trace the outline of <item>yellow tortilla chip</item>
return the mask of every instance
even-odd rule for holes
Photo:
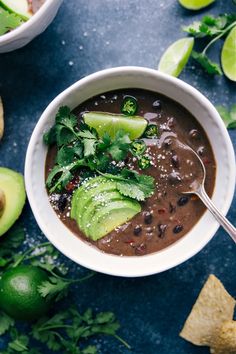
[[[215,342],[210,351],[211,351],[212,354],[236,354],[236,321],[227,321],[225,322],[224,322],[221,328],[219,333],[215,336]]]
[[[0,141],[3,135],[4,129],[4,118],[3,107],[1,97],[0,98]]]
[[[203,287],[191,312],[187,319],[181,332],[180,336],[196,345],[203,346],[213,346],[215,335],[220,329],[225,321],[233,320],[235,301],[225,289],[221,282],[213,275],[210,275],[207,281]]]

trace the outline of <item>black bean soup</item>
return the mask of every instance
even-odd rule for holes
[[[161,94],[138,89],[126,89],[106,93],[90,99],[77,107],[74,111],[75,115],[80,119],[84,111],[98,111],[114,113],[119,113],[122,101],[126,95],[131,95],[137,99],[139,108],[137,114],[144,117],[148,122],[158,126],[159,134],[156,139],[148,139],[147,153],[151,158],[151,166],[145,171],[138,169],[136,157],[129,156],[125,163],[127,167],[152,176],[155,178],[155,193],[142,204],[142,210],[130,221],[117,228],[96,242],[88,241],[104,252],[121,256],[140,256],[159,251],[177,241],[192,229],[205,211],[205,207],[196,196],[182,194],[195,179],[201,178],[202,171],[199,163],[191,152],[183,147],[185,143],[196,151],[201,158],[206,168],[206,180],[205,185],[208,195],[212,195],[215,181],[216,165],[212,149],[206,134],[203,129],[190,112],[176,102]],[[51,203],[61,221],[79,237],[84,240],[89,241],[79,229],[75,221],[70,218],[70,209],[71,191],[69,182],[67,191],[62,193],[58,198],[51,198]],[[46,178],[54,164],[56,151],[55,147],[50,147],[46,162]]]

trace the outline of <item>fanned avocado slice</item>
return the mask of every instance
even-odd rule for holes
[[[125,223],[134,217],[138,213],[141,211],[141,206],[137,201],[126,198],[127,199],[111,202],[105,207],[98,210],[94,215],[89,228],[88,227],[88,232],[87,236],[91,238],[92,240],[96,241],[104,236],[113,230],[117,227]]]
[[[79,227],[83,231],[84,231],[86,235],[88,233],[88,229],[90,225],[95,213],[102,208],[106,207],[111,201],[120,200],[126,199],[116,190],[112,190],[110,191],[105,191],[101,193],[97,193],[92,199],[87,202],[81,214],[79,219],[77,219]]]
[[[24,184],[24,180],[22,175],[14,171],[7,168],[0,167],[0,228],[0,236],[7,232],[10,228],[15,222],[17,220],[21,213],[26,200],[26,196]]]
[[[109,190],[116,189],[116,185],[115,182],[109,180],[103,177],[98,176],[100,177],[95,177],[90,179],[84,183],[77,189],[73,195],[72,199],[71,210],[71,218],[76,219],[78,219],[80,214],[81,214],[85,204],[97,194],[106,190]]]

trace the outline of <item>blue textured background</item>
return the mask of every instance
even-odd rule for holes
[[[48,104],[57,94],[82,77],[101,69],[122,65],[137,65],[155,68],[164,49],[175,40],[184,36],[180,29],[181,25],[189,23],[207,13],[219,13],[236,11],[235,7],[230,0],[217,0],[215,4],[202,11],[194,13],[185,10],[174,0],[145,1],[131,0],[72,0],[64,2],[55,20],[47,30],[26,47],[17,51],[0,55],[0,93],[4,102],[6,128],[4,138],[0,145],[0,165],[23,171],[26,148],[33,129],[42,112]],[[193,346],[180,338],[178,334],[204,282],[210,273],[217,275],[223,282],[232,295],[236,296],[236,247],[223,230],[219,229],[213,240],[197,255],[180,266],[161,274],[149,277],[136,279],[124,279],[98,274],[94,278],[79,286],[73,288],[70,294],[69,303],[76,303],[81,310],[89,306],[98,310],[111,310],[115,312],[122,325],[120,333],[132,346],[132,350],[128,351],[111,338],[99,339],[102,354],[120,353],[147,354],[200,354],[209,353],[208,349]],[[236,104],[236,85],[223,77],[210,78],[190,61],[181,76],[182,79],[200,90],[215,104]],[[27,233],[27,240],[31,243],[44,239],[27,204],[22,216]],[[228,216],[236,224],[236,196]],[[69,260],[68,264],[72,272],[78,273],[78,267]],[[231,131],[230,135],[236,148],[236,131]],[[217,59],[219,52],[216,47],[211,54]],[[4,340],[0,339],[0,349]]]

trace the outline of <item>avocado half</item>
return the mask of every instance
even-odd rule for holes
[[[24,183],[24,179],[22,175],[8,168],[0,167],[0,236],[7,232],[19,217],[22,211],[26,198],[25,188]]]

